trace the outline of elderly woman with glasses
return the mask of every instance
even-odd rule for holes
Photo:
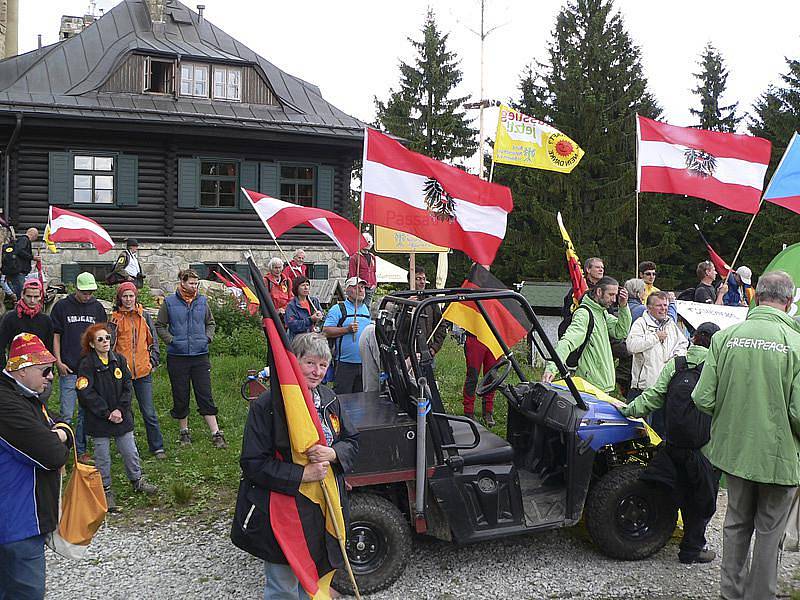
[[[251,404],[245,429],[240,463],[242,474],[231,537],[236,546],[265,561],[266,585],[264,599],[308,598],[293,572],[277,540],[270,521],[270,492],[297,497],[308,484],[318,485],[332,469],[336,481],[346,523],[349,513],[343,474],[353,467],[358,450],[358,434],[333,391],[321,384],[332,356],[327,341],[321,334],[307,333],[295,337],[291,346],[300,366],[300,371],[309,389],[324,435],[324,443],[313,444],[299,460],[292,461],[283,407],[278,396],[274,399],[269,390]],[[342,568],[342,560],[335,549],[327,557],[333,568]],[[321,518],[310,526],[322,531],[325,525]]]
[[[131,407],[132,385],[131,373],[123,356],[111,350],[111,337],[107,324],[90,325],[85,331],[82,338],[83,356],[79,364],[76,385],[78,400],[85,411],[84,422],[85,432],[93,438],[95,453],[95,464],[101,475],[110,513],[117,510],[114,495],[111,489],[111,470],[110,441],[113,437],[116,447],[122,458],[126,473],[135,491],[150,494],[156,493],[158,489],[143,478],[138,450],[135,443],[133,416]]]

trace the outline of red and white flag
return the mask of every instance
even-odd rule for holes
[[[771,153],[771,141],[758,137],[673,126],[642,117],[637,115],[637,190],[643,192],[675,193],[702,198],[729,209],[752,214],[758,211],[765,176]]]
[[[114,243],[107,231],[95,221],[71,211],[51,206],[48,219],[49,233],[49,239],[53,242],[83,242],[92,244],[97,250],[99,254],[103,254],[114,247]]]
[[[248,197],[259,217],[274,239],[279,237],[291,228],[304,224],[311,226],[333,240],[342,251],[349,256],[357,253],[360,249],[368,247],[368,242],[359,232],[357,227],[347,219],[330,211],[311,207],[306,207],[284,201],[253,191],[242,188],[242,192]]]
[[[410,233],[431,243],[463,251],[479,264],[488,265],[492,263],[506,232],[507,218],[514,206],[510,188],[484,181],[478,177],[407,149],[389,137],[373,129],[366,129],[364,147],[362,190],[362,221]]]

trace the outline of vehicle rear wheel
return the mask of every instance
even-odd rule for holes
[[[411,530],[399,509],[386,499],[375,494],[355,493],[350,496],[350,525],[347,538],[347,554],[361,594],[368,594],[387,588],[398,579],[405,569],[411,550]],[[345,568],[338,570],[333,581],[333,587],[340,592],[352,595],[354,591]]]
[[[626,465],[610,470],[590,491],[585,508],[585,520],[590,536],[600,551],[611,557],[626,560],[639,560],[649,557],[665,546],[674,531],[677,520],[677,509],[669,496],[660,489],[639,479],[640,472],[645,468],[639,465]]]

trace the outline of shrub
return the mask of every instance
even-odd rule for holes
[[[266,343],[259,317],[241,310],[238,300],[228,293],[210,292],[209,299],[216,324],[216,332],[210,348],[210,355],[215,356],[228,355],[235,356],[239,355],[266,356]]]
[[[98,287],[94,294],[97,299],[114,303],[116,299],[117,286],[98,283]],[[150,290],[149,286],[145,284],[139,291],[137,295],[137,299],[144,307],[151,308],[156,308],[157,304]],[[75,292],[75,286],[71,284],[67,286],[67,291],[71,294]]]

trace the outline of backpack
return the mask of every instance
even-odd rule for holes
[[[672,446],[695,449],[704,446],[710,439],[711,416],[699,411],[693,401],[691,396],[700,377],[703,367],[702,362],[691,369],[685,356],[677,356],[675,360],[675,373],[669,383],[664,403],[666,439]]]
[[[595,323],[594,317],[592,311],[588,308],[584,306],[580,306],[574,311],[576,312],[582,308],[587,311],[589,318],[586,333],[584,340],[580,346],[569,354],[565,362],[566,367],[572,371],[574,371],[577,367],[579,359],[585,350],[591,338],[594,329]],[[572,317],[576,313],[572,313],[570,320],[571,324]]]
[[[20,272],[16,251],[16,244],[14,240],[12,240],[2,245],[2,261],[0,264],[0,272],[6,276],[11,276],[19,274]]]
[[[334,380],[337,359],[341,346],[341,338],[344,336],[340,336],[336,338],[329,338],[328,343],[331,353],[332,359],[324,377],[322,383],[327,383]],[[338,306],[340,311],[340,317],[335,327],[342,327],[347,317],[353,315],[347,315],[344,301],[339,301],[336,306]]]
[[[676,299],[684,301],[693,301],[696,288],[692,287],[682,291],[677,295]]]

